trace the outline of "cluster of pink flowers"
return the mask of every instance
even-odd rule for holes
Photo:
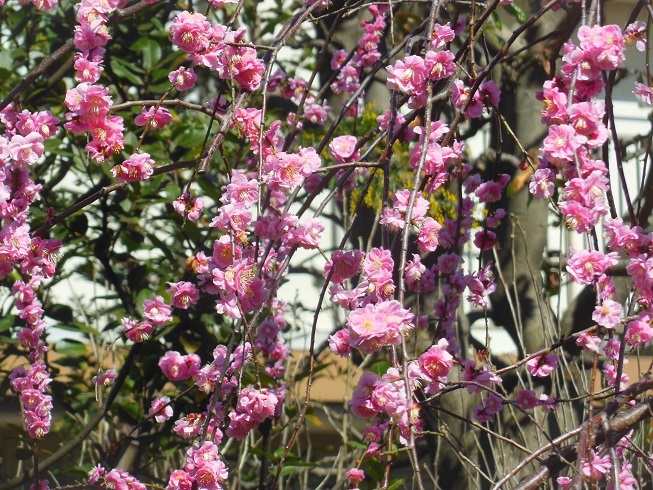
[[[20,395],[21,400],[23,407],[23,422],[28,433],[32,438],[37,439],[41,438],[50,431],[51,423],[52,400],[51,396],[45,393],[48,386],[51,381],[46,365],[42,362],[35,362],[26,368],[22,366],[14,369],[9,377],[11,384],[13,390]]]
[[[172,203],[173,207],[178,214],[191,221],[197,221],[200,217],[204,208],[204,203],[202,199],[193,197],[190,191],[184,191],[181,196]]]
[[[170,29],[173,44],[186,53],[193,62],[216,72],[221,79],[232,80],[238,84],[242,90],[253,91],[260,87],[264,66],[262,61],[257,58],[256,49],[246,46],[247,30],[244,26],[235,31],[229,31],[226,26],[219,24],[211,24],[203,14],[183,11],[176,16]],[[175,86],[184,88],[186,81],[183,71],[170,76]]]
[[[320,126],[325,124],[331,108],[326,101],[318,102],[315,93],[311,91],[307,81],[300,77],[291,77],[279,68],[275,73],[271,75],[268,81],[267,88],[267,92],[274,92],[278,90],[279,95],[284,98],[293,101],[298,107],[303,104],[303,110],[300,118],[298,113],[294,112],[290,112],[286,119],[288,126],[297,130],[302,130],[305,122]]]
[[[171,307],[167,305],[161,296],[156,296],[153,300],[143,300],[143,310],[145,319],[138,320],[127,317],[120,320],[123,326],[122,332],[130,341],[138,343],[147,340],[151,335],[155,327],[163,325],[172,320],[171,313]]]
[[[125,183],[134,182],[147,179],[153,174],[154,168],[154,161],[148,153],[133,153],[128,159],[112,168],[111,171],[114,177],[118,182]]]
[[[429,192],[435,192],[449,177],[455,170],[457,166],[461,165],[462,155],[464,145],[460,142],[454,140],[450,146],[441,146],[440,142],[449,131],[448,125],[441,121],[435,121],[431,126],[428,138],[425,138],[426,129],[422,127],[417,127],[413,130],[419,134],[419,142],[412,148],[409,161],[412,168],[419,169],[421,164],[422,171],[429,179],[427,190]],[[469,169],[465,168],[465,172]]]
[[[262,355],[266,361],[265,370],[266,374],[280,383],[276,394],[279,399],[284,398],[283,389],[283,378],[286,372],[286,362],[290,354],[290,350],[285,345],[285,341],[282,333],[287,325],[282,315],[285,308],[285,304],[278,300],[272,302],[272,314],[258,326],[255,341],[255,347]]]
[[[230,422],[225,435],[236,438],[238,440],[243,440],[251,430],[255,429],[263,420],[277,417],[280,413],[279,399],[274,391],[266,388],[261,389],[249,388],[244,388],[238,394],[238,400],[236,405],[236,409],[229,413]]]
[[[424,55],[410,55],[398,61],[392,66],[387,67],[388,72],[387,85],[391,90],[395,90],[409,96],[408,107],[413,108],[424,107],[427,103],[426,99],[427,93],[427,83],[450,78],[456,72],[455,56],[452,52],[445,48],[455,36],[449,24],[442,26],[436,23],[433,41]]]
[[[108,89],[98,84],[102,71],[102,64],[105,51],[104,47],[111,38],[107,27],[108,15],[127,4],[125,0],[100,2],[96,0],[83,0],[76,6],[78,24],[75,28],[74,44],[78,51],[75,57],[75,78],[79,83],[76,87],[69,89],[66,95],[65,103],[69,111],[65,128],[74,133],[89,133],[92,140],[85,146],[92,159],[102,162],[107,158],[120,152],[124,146],[124,125],[122,117],[110,114],[112,102]]]
[[[606,478],[608,482],[607,488],[618,488],[622,490],[634,490],[638,487],[638,480],[634,477],[633,472],[632,464],[626,460],[628,451],[632,451],[632,445],[631,441],[632,431],[610,448],[602,446],[594,450],[589,450],[583,455],[581,473],[585,480],[592,484],[601,482]],[[565,476],[560,476],[555,480],[563,490],[571,488],[572,478]],[[610,450],[613,446],[616,457],[621,463],[620,467],[615,472],[613,468],[614,460]],[[614,474],[616,474],[618,481],[614,481]]]
[[[166,490],[189,490],[192,488],[199,488],[209,490],[222,490],[226,486],[228,475],[228,469],[221,456],[218,447],[215,443],[208,441],[204,441],[200,446],[193,446],[188,450],[186,468],[182,470],[175,470],[170,476]]]
[[[104,488],[120,490],[146,490],[146,486],[125,470],[119,469],[113,469],[107,472],[103,466],[99,465],[93,468],[89,475],[88,482],[92,485],[99,482]]]
[[[410,361],[407,366],[408,388],[403,374],[398,368],[390,367],[383,376],[370,372],[363,373],[353,394],[350,403],[350,408],[355,415],[368,419],[375,418],[380,415],[388,416],[396,424],[400,431],[400,440],[401,444],[407,444],[412,434],[418,437],[423,429],[423,420],[420,416],[421,407],[415,401],[413,394],[418,388],[423,388],[426,394],[433,394],[442,389],[447,380],[447,376],[453,365],[453,356],[448,352],[449,346],[445,339],[440,339],[437,344],[432,346],[416,360]],[[375,438],[369,442],[377,442],[380,438]]]
[[[0,231],[0,278],[7,278],[17,269],[22,278],[14,282],[12,290],[18,315],[23,325],[17,336],[21,346],[26,350],[30,364],[16,367],[9,376],[13,390],[21,396],[23,421],[29,436],[38,439],[50,431],[52,402],[46,391],[51,380],[44,359],[47,347],[43,339],[46,325],[43,319],[44,312],[42,304],[38,298],[38,290],[44,282],[55,274],[55,259],[61,245],[58,241],[30,236],[29,207],[40,198],[39,193],[41,187],[32,180],[29,167],[37,164],[43,153],[43,141],[55,136],[58,120],[48,111],[33,113],[26,110],[20,111],[12,104],[0,112],[0,120],[4,127],[0,140],[0,217],[2,224]]]
[[[498,106],[500,99],[500,91],[491,79],[480,84],[478,90],[472,94],[472,87],[468,86],[461,80],[454,80],[451,97],[453,105],[460,111],[464,111],[464,115],[466,119],[477,118],[482,116],[484,108],[490,108]]]
[[[364,69],[370,67],[380,59],[381,55],[378,49],[386,29],[387,5],[370,5],[367,10],[373,17],[372,21],[364,20],[360,24],[364,33],[353,52],[349,54],[343,50],[336,50],[331,61],[331,69],[339,71],[336,79],[331,86],[331,90],[336,94],[352,94],[360,88],[360,80]]]
[[[579,45],[566,44],[561,76],[546,82],[539,98],[544,102],[543,121],[549,125],[549,133],[543,144],[540,163],[532,178],[530,189],[535,196],[550,197],[554,194],[557,176],[563,177],[564,185],[558,205],[567,227],[580,233],[592,233],[608,212],[605,194],[609,187],[607,163],[592,158],[592,152],[607,141],[608,131],[603,122],[605,104],[597,99],[604,86],[604,71],[616,70],[624,62],[624,44],[638,44],[642,38],[643,25],[634,22],[623,34],[617,25],[582,27],[578,31]],[[566,269],[570,277],[577,283],[596,288],[599,298],[591,318],[597,326],[595,330],[581,333],[576,340],[577,345],[597,353],[602,349],[609,361],[602,370],[607,384],[624,386],[628,379],[626,375],[617,380],[617,368],[621,346],[620,341],[612,337],[603,343],[603,332],[615,328],[624,321],[622,307],[614,298],[615,286],[608,270],[617,264],[620,252],[630,257],[627,272],[634,282],[635,290],[634,300],[640,309],[635,318],[625,323],[624,340],[629,346],[638,346],[651,340],[653,336],[648,310],[653,303],[650,246],[653,239],[638,227],[625,225],[619,218],[605,220],[603,224],[608,252],[597,250],[569,250]],[[548,375],[556,364],[533,359],[529,369],[533,375]],[[586,476],[594,481],[600,472],[600,464],[588,463]],[[637,45],[637,50],[645,47],[642,43]]]
[[[568,225],[579,232],[585,232],[597,224],[600,218],[608,212],[603,195],[609,183],[606,178],[607,170],[604,162],[591,158],[592,150],[602,145],[607,140],[607,130],[603,124],[604,104],[594,99],[603,89],[602,70],[616,70],[624,61],[624,38],[618,26],[607,26],[581,27],[578,34],[581,45],[566,44],[561,76],[546,82],[539,98],[544,102],[543,121],[549,125],[549,133],[541,149],[542,159],[532,178],[530,189],[533,194],[539,197],[551,197],[555,178],[559,171],[568,182],[563,194],[565,199],[560,202],[561,210]]]
[[[166,108],[160,107],[150,107],[149,109],[144,106],[141,112],[134,121],[137,126],[145,126],[154,129],[161,129],[167,125],[168,123],[172,121],[172,115]]]

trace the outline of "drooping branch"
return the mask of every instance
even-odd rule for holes
[[[124,182],[116,183],[103,187],[91,195],[83,199],[61,213],[49,219],[41,226],[31,233],[31,237],[39,237],[44,235],[49,229],[62,222],[67,218],[101,198],[110,194],[115,191],[128,185],[130,183]],[[183,168],[190,168],[196,164],[198,160],[190,160],[177,162],[154,169],[153,176],[155,176],[175,170]]]
[[[43,472],[62,459],[70,456],[71,452],[74,451],[106,416],[119,393],[130,372],[133,362],[141,348],[141,344],[134,344],[127,357],[113,384],[104,404],[91,420],[73,437],[64,444],[55,452],[38,463],[39,467],[38,470]],[[30,480],[34,474],[34,469],[28,469],[22,475],[0,483],[0,490],[8,490],[17,487]]]
[[[51,67],[74,49],[74,44],[73,40],[69,40],[54,52],[42,60],[37,67],[25,76],[9,93],[0,103],[0,110],[6,108],[12,101]],[[117,10],[111,17],[107,23],[109,26],[114,25],[125,19],[138,14],[147,9],[161,2],[161,0],[148,1],[144,0],[132,6]]]
[[[623,437],[639,423],[653,417],[653,395],[643,401],[607,420],[636,396],[653,388],[653,376],[649,373],[638,382],[632,385],[618,396],[593,418],[584,424],[580,432],[589,426],[593,428],[588,441],[588,447],[596,448],[607,440],[617,441]],[[520,490],[526,490],[535,489],[545,484],[547,480],[578,459],[578,450],[579,442],[557,449],[553,446],[549,448],[556,452],[544,461],[539,469],[520,481],[516,488]],[[510,477],[514,470],[493,488],[499,490]],[[541,452],[536,450],[533,454],[538,454]],[[519,469],[523,466],[520,462]]]

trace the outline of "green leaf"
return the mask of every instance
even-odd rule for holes
[[[151,39],[143,37],[133,44],[130,49],[133,51],[140,51],[142,54],[142,63],[143,67],[146,71],[150,71],[155,66],[156,66],[161,57],[162,51],[159,43]]]
[[[505,10],[518,20],[521,24],[525,23],[528,19],[527,15],[521,8],[514,4],[505,5]]]
[[[57,321],[65,324],[69,324],[73,322],[73,311],[71,307],[67,305],[61,304],[56,304],[45,308],[45,315]]]
[[[404,487],[405,485],[406,480],[404,478],[400,478],[400,479],[393,480],[393,482],[388,486],[388,490],[396,490],[400,488],[400,487]]]
[[[389,362],[385,361],[379,361],[375,363],[370,367],[370,371],[378,375],[378,376],[382,376],[386,373],[390,366]]]
[[[8,315],[0,319],[0,332],[3,332],[8,330],[13,326],[16,315]]]
[[[12,72],[13,63],[13,59],[11,51],[7,49],[3,49],[5,50],[0,51],[0,68],[6,69],[10,72]]]
[[[128,67],[125,63],[120,60],[116,59],[111,59],[110,66],[112,70],[116,75],[129,81],[133,84],[139,86],[143,86],[143,80],[137,75],[133,71],[137,69],[133,65]]]
[[[348,440],[347,443],[348,446],[358,449],[367,449],[367,445],[364,444],[358,441],[352,440]]]
[[[66,340],[56,344],[54,350],[59,353],[71,356],[81,357],[87,355],[87,348],[84,343],[72,340]]]
[[[381,481],[384,477],[384,468],[382,464],[378,460],[374,459],[368,459],[367,464],[366,473],[372,478],[377,481]]]
[[[279,474],[283,475],[287,475],[295,472],[297,467],[307,467],[312,468],[318,465],[315,463],[310,463],[297,461],[292,463],[286,463]]]

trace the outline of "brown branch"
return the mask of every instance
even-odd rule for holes
[[[647,374],[643,379],[631,386],[611,402],[598,414],[584,424],[584,428],[592,424],[593,428],[587,442],[589,447],[595,448],[608,440],[617,441],[623,437],[640,422],[653,417],[653,396],[652,396],[619,414],[604,424],[599,423],[603,419],[611,416],[636,396],[653,388],[653,376]],[[515,488],[522,490],[531,490],[546,484],[547,480],[578,459],[578,443],[560,448],[557,453],[544,460],[541,467],[533,473],[521,480]],[[499,488],[498,484],[495,489]]]
[[[35,230],[31,232],[31,237],[43,236],[49,229],[62,222],[68,217],[104,196],[106,196],[115,191],[128,185],[130,183],[116,183],[104,187],[86,198],[78,202],[58,215],[48,219],[45,223]],[[177,162],[154,169],[153,176],[155,176],[182,168],[190,168],[196,164],[198,160],[190,160]]]
[[[178,106],[203,113],[213,117],[218,120],[222,117],[217,117],[212,109],[198,104],[191,103],[178,99],[171,99],[169,100],[144,100],[130,101],[114,105],[110,109],[111,113],[124,109],[132,107],[147,106]]]
[[[69,457],[72,451],[85,440],[85,439],[104,418],[111,407],[129,373],[133,361],[137,353],[140,348],[141,344],[135,344],[130,351],[111,389],[103,406],[93,418],[73,437],[50,456],[39,462],[38,470],[42,472],[46,470],[54,464],[65,457]],[[34,468],[29,468],[22,475],[0,483],[0,490],[8,490],[19,486],[34,477]]]

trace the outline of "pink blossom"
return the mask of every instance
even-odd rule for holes
[[[401,343],[402,331],[409,325],[413,318],[412,314],[401,307],[397,300],[375,304],[369,304],[364,307],[352,311],[349,315],[347,325],[350,331],[350,343],[351,347],[360,349],[363,353],[368,354],[374,352],[383,346],[397,345]]]
[[[322,104],[309,104],[304,113],[304,118],[313,124],[320,126],[326,122],[328,114],[332,109],[327,104],[325,100]]]
[[[193,283],[182,281],[175,283],[167,283],[171,287],[166,291],[171,295],[171,299],[173,306],[182,309],[186,309],[196,304],[199,298],[199,291]]]
[[[456,109],[461,110],[467,105],[464,115],[466,119],[481,117],[483,110],[483,103],[480,94],[477,92],[469,103],[467,102],[470,97],[471,87],[466,86],[462,80],[456,79],[453,84],[451,95],[453,105]]]
[[[529,186],[529,190],[535,197],[548,198],[554,194],[555,188],[555,173],[552,169],[543,168],[541,169],[537,169],[532,176]]]
[[[419,254],[413,254],[413,259],[407,262],[404,274],[405,281],[409,289],[414,291],[419,289],[419,284],[422,277],[426,271],[426,266],[422,263]]]
[[[165,107],[151,107],[148,109],[143,106],[141,113],[136,117],[134,122],[138,126],[148,126],[154,129],[161,129],[171,121],[172,121],[172,115]]]
[[[176,16],[170,29],[170,33],[172,37],[173,43],[175,45],[187,53],[198,53],[209,47],[209,35],[211,28],[211,24],[207,21],[205,16],[199,13],[191,13],[186,11],[182,11]]]
[[[417,95],[423,93],[425,88],[426,79],[428,75],[424,59],[418,56],[407,56],[402,60],[398,60],[395,65],[386,67],[389,74],[387,81],[387,87],[392,90],[396,90],[409,95]]]
[[[195,472],[194,477],[198,485],[198,488],[216,489],[218,490],[224,488],[224,484],[227,482],[228,476],[228,471],[226,465],[220,459],[200,466]]]
[[[515,402],[521,409],[526,410],[536,407],[540,401],[534,391],[527,389],[521,389],[518,393],[515,399]]]
[[[494,415],[503,409],[503,401],[501,397],[493,393],[489,393],[481,405],[475,407],[474,412],[474,418],[481,422],[487,422],[491,421]]]
[[[170,475],[168,484],[165,490],[192,490],[194,484],[194,480],[186,471],[182,470],[175,470]]]
[[[360,157],[360,150],[356,150],[357,141],[356,137],[351,135],[342,135],[344,136],[339,136],[333,139],[329,145],[329,147],[335,159],[336,163],[340,164],[355,161]]]
[[[572,478],[563,476],[557,478],[556,481],[561,487],[563,490],[567,490],[571,486],[572,482]]]
[[[653,328],[651,325],[651,318],[649,314],[641,312],[637,319],[633,320],[628,323],[627,330],[624,337],[624,341],[630,346],[637,347],[649,342],[653,337]]]
[[[437,221],[430,217],[426,217],[421,225],[418,237],[418,246],[421,252],[434,252],[439,245],[438,239],[442,226]]]
[[[610,299],[604,299],[601,304],[596,306],[592,316],[592,320],[602,327],[610,329],[615,328],[620,322],[622,308],[620,304]]]
[[[171,418],[173,414],[172,406],[171,408],[170,403],[170,398],[166,396],[162,396],[154,399],[148,412],[148,414],[151,418],[153,415],[157,423],[162,423]]]
[[[551,81],[546,81],[543,86],[543,91],[537,94],[536,97],[543,102],[544,106],[542,113],[542,122],[551,125],[565,124],[567,121],[567,112],[566,110],[568,105],[567,98],[567,94]]]
[[[356,485],[365,479],[365,475],[364,471],[357,468],[353,468],[349,470],[348,470],[346,474],[346,478],[352,485]]]
[[[342,357],[347,357],[351,353],[350,340],[350,336],[348,328],[344,328],[337,331],[337,332],[330,336],[328,340],[330,349],[336,354]]]
[[[374,408],[372,402],[372,396],[376,387],[379,383],[381,379],[377,374],[367,371],[362,374],[357,386],[354,390],[351,401],[349,403],[352,413],[362,418],[373,418],[377,412]]]
[[[570,247],[570,253],[567,259],[567,271],[574,280],[580,284],[585,285],[589,285],[601,275],[606,272],[609,267],[616,265],[618,258],[616,251],[607,254],[597,251],[575,250]]]
[[[649,105],[653,105],[653,88],[647,85],[640,83],[636,82],[635,85],[636,88],[633,92],[642,102]]]
[[[107,487],[119,490],[146,490],[146,487],[128,472],[121,469],[114,469],[105,475],[105,483]]]
[[[624,250],[628,255],[638,255],[638,249],[642,246],[644,241],[643,230],[638,226],[631,227],[624,224],[621,218],[606,219],[603,223],[608,246],[613,250],[620,249]]]
[[[236,410],[240,413],[245,413],[251,417],[255,421],[260,422],[267,418],[273,418],[275,413],[275,409],[278,402],[278,399],[274,392],[268,389],[257,390],[252,388],[245,388],[239,393]]]
[[[300,149],[299,154],[292,154],[281,151],[271,154],[267,156],[264,165],[264,170],[268,184],[274,189],[290,189],[303,183],[306,178],[320,167],[321,161],[313,148]]]
[[[170,81],[175,87],[179,91],[185,91],[193,88],[197,80],[197,76],[192,68],[186,68],[182,66],[177,69],[170,72],[168,77]]]
[[[578,134],[573,126],[565,124],[553,125],[549,127],[548,135],[545,139],[541,150],[549,159],[551,163],[562,165],[566,165],[574,160],[577,150],[587,141],[586,137]]]
[[[587,145],[591,148],[595,148],[602,145],[607,139],[608,134],[607,129],[602,121],[605,111],[604,103],[592,102],[580,102],[569,106],[567,111],[569,115],[569,122],[579,135],[587,137]]]
[[[596,25],[591,27],[587,26],[581,26],[578,31],[578,37],[580,41],[580,48],[589,55],[593,63],[601,70],[615,70],[624,62],[624,39],[619,26],[615,25]]]
[[[182,355],[175,351],[167,351],[160,359],[158,364],[167,378],[172,381],[179,381],[189,379],[198,373],[200,369],[200,358],[195,354]]]
[[[89,484],[94,484],[98,481],[100,477],[105,475],[106,471],[100,464],[99,464],[92,468],[92,469],[89,474],[88,481]]]
[[[600,457],[592,450],[590,450],[588,456],[583,465],[581,472],[589,481],[594,482],[601,480],[604,476],[608,474],[612,466],[611,460],[609,454],[602,457]]]
[[[432,346],[419,357],[419,364],[422,370],[434,380],[446,377],[453,365],[453,357],[447,350],[449,344],[446,339],[440,339],[437,344]]]
[[[475,235],[474,241],[474,245],[481,250],[489,250],[493,248],[496,242],[496,233],[488,229],[477,232]]]
[[[630,46],[635,45],[637,50],[642,52],[646,50],[647,41],[646,36],[646,24],[641,21],[636,21],[629,25],[628,25],[624,32],[624,41]]]
[[[186,191],[172,203],[174,210],[189,221],[197,221],[200,217],[204,208],[204,203],[202,199],[193,197],[190,193]]]
[[[463,380],[470,383],[465,385],[467,392],[471,394],[474,393],[479,393],[483,390],[482,386],[491,387],[493,383],[501,383],[502,381],[500,377],[493,373],[487,365],[483,365],[480,369],[476,367],[476,361],[470,360],[465,363],[463,374]]]
[[[378,248],[373,248],[365,257],[363,264],[363,269],[367,278],[374,280],[381,280],[392,276],[394,265],[390,250]]]
[[[360,273],[362,268],[362,263],[365,253],[359,250],[348,252],[337,250],[332,255],[331,260],[326,263],[324,269],[325,277],[329,277],[331,282],[338,284],[345,282],[355,275]]]
[[[453,53],[449,51],[427,51],[425,55],[425,68],[427,75],[430,80],[438,80],[447,78],[454,74],[456,69],[455,61],[455,57]]]
[[[485,106],[489,108],[498,107],[500,100],[500,89],[496,85],[493,80],[487,80],[480,85],[479,90],[480,95],[482,98]]]
[[[12,159],[19,165],[33,165],[43,154],[44,149],[43,144],[44,139],[42,135],[36,132],[33,132],[24,137],[20,135],[14,135],[9,142],[9,153]]]
[[[495,202],[501,199],[503,190],[510,181],[510,176],[506,174],[500,174],[496,180],[483,182],[475,189],[474,194],[481,202],[488,203]]]
[[[81,53],[76,53],[75,58],[74,69],[76,70],[75,79],[78,82],[96,83],[100,78],[102,69],[101,66],[101,56],[97,61],[93,60],[89,60]],[[103,49],[102,47],[97,49]]]
[[[322,222],[319,218],[309,218],[306,222],[302,223],[294,229],[289,231],[288,236],[287,235],[289,245],[307,249],[316,249],[320,243],[321,235],[325,228]]]
[[[538,356],[527,361],[527,369],[532,376],[541,377],[548,377],[558,366],[558,356],[554,354],[548,354],[544,355]]]
[[[455,33],[451,27],[449,23],[442,25],[438,23],[434,23],[431,44],[431,49],[436,50],[445,47],[447,43],[451,42],[455,37]]]
[[[117,376],[117,371],[110,369],[102,373],[97,376],[93,377],[92,382],[98,386],[103,385],[107,386],[111,385]]]
[[[613,338],[607,340],[606,344],[603,347],[603,351],[608,358],[614,361],[618,360],[620,354],[621,344],[617,339]]]
[[[554,398],[542,393],[539,398],[538,405],[546,408],[550,410],[555,410],[558,406],[558,401]]]
[[[130,341],[137,343],[142,342],[149,338],[153,330],[153,326],[150,322],[134,320],[128,318],[124,318],[121,320],[123,327],[122,331]]]
[[[582,332],[576,340],[576,344],[584,349],[598,353],[599,351],[599,346],[601,342],[600,338],[592,333]]]
[[[136,153],[131,155],[129,159],[113,167],[111,171],[114,177],[118,182],[127,183],[148,179],[153,173],[154,160],[151,159],[149,153]]]

